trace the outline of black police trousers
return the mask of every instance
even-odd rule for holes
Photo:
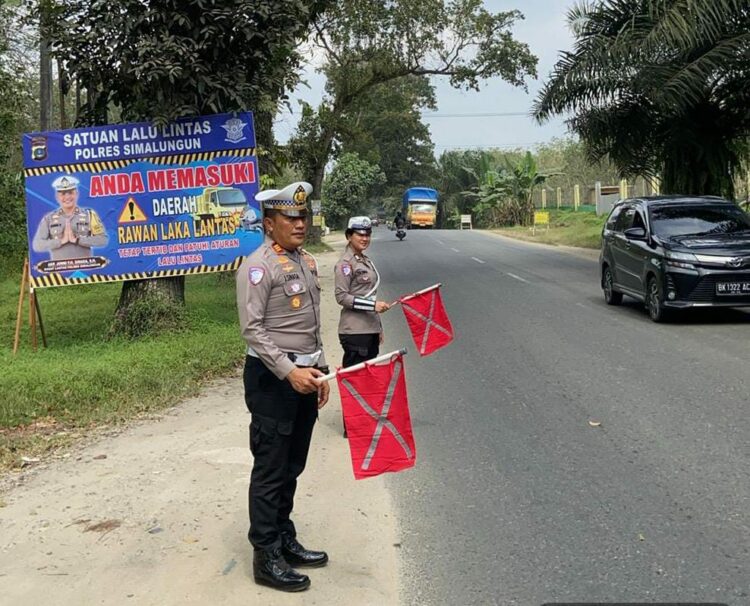
[[[254,460],[249,489],[249,506],[250,528],[248,537],[254,548],[270,552],[281,546],[281,533],[296,537],[296,531],[290,516],[293,508],[297,479],[305,468],[313,427],[318,416],[317,393],[303,394],[296,392],[288,381],[279,379],[257,358],[247,355],[243,377],[246,404],[251,414],[250,437],[250,447]]]
[[[347,334],[339,333],[339,339],[344,352],[342,363],[342,367],[348,367],[377,357],[379,350],[379,333],[357,334]],[[344,429],[344,437],[348,436],[342,410],[342,425]]]
[[[377,357],[379,350],[379,333],[363,334],[347,334],[339,333],[339,339],[344,352],[342,367],[348,367]]]

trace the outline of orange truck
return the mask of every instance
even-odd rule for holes
[[[402,213],[405,218],[407,229],[418,228],[424,228],[433,229],[436,225],[436,220],[438,195],[436,190],[428,187],[412,187],[405,191],[402,202]]]

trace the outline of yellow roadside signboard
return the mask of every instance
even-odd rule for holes
[[[537,226],[545,225],[549,230],[550,214],[548,211],[535,211],[534,215],[533,234]]]

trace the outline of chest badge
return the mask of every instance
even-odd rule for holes
[[[290,303],[292,309],[299,309],[301,306],[301,298],[298,296],[293,296]]]

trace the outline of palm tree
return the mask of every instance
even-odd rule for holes
[[[624,176],[661,176],[663,191],[676,193],[733,195],[733,177],[747,153],[750,130],[750,9],[747,0],[588,0],[577,3],[568,13],[568,22],[576,37],[573,52],[564,52],[535,102],[534,113],[539,122],[560,114],[573,114],[568,125],[582,138],[593,161],[608,155]]]

